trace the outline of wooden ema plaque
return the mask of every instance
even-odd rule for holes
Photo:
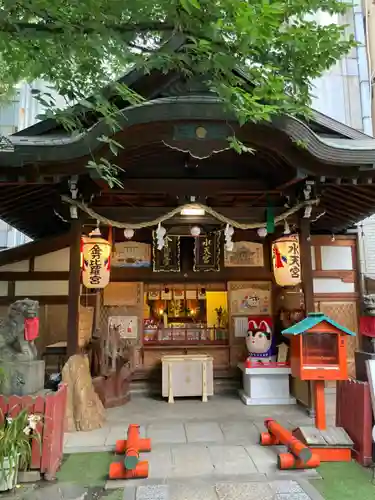
[[[319,456],[321,461],[350,461],[353,443],[343,428],[335,427],[327,427],[325,409],[325,380],[335,381],[348,379],[346,348],[347,338],[356,335],[330,318],[321,313],[310,313],[305,319],[283,331],[282,334],[290,338],[291,352],[291,364],[292,376],[305,380],[313,380],[316,417],[315,418],[315,427],[300,427],[293,432],[294,436],[308,446],[313,452]]]

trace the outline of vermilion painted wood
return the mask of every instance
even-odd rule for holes
[[[16,417],[23,409],[27,408],[30,413],[40,414],[43,418],[41,423],[37,427],[40,437],[40,441],[34,440],[32,446],[31,469],[36,469],[43,473],[46,479],[54,479],[57,471],[60,466],[63,454],[64,425],[67,393],[67,385],[61,384],[57,392],[48,394],[44,397],[40,396],[34,398],[30,396],[9,396],[11,397],[0,396],[0,424],[2,423],[5,415]]]
[[[36,431],[40,437],[33,440],[32,449],[31,464],[30,468],[39,470],[40,468],[42,453],[42,447],[43,431],[44,421],[41,421],[37,426]],[[34,399],[33,413],[43,415],[44,420],[45,408],[45,399],[42,397],[38,397]]]
[[[370,390],[368,383],[354,380],[342,381],[337,383],[336,402],[336,426],[344,428],[354,443],[353,457],[363,466],[369,466],[372,462],[372,414]]]
[[[40,471],[44,473],[46,479],[54,479],[57,471],[60,466],[63,454],[63,446],[64,426],[66,402],[67,389],[66,385],[60,385],[59,390],[55,393],[48,394],[45,399],[45,417],[43,435],[42,457]]]

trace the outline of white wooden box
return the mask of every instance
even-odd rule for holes
[[[174,397],[202,396],[202,401],[206,402],[208,396],[213,396],[213,357],[206,355],[200,355],[178,355],[164,356],[161,358],[162,364],[162,393],[163,397],[168,397],[168,403],[174,403]]]

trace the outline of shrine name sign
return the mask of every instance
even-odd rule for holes
[[[193,270],[194,272],[205,271],[216,271],[216,272],[220,270],[220,233],[207,234],[209,235],[200,236],[195,238],[194,251],[194,265]]]

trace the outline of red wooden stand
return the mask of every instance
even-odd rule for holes
[[[127,440],[120,440],[116,441],[115,452],[118,454],[125,454],[124,462],[115,462],[110,464],[109,475],[109,479],[120,479],[143,478],[148,478],[148,461],[139,461],[139,456],[140,452],[151,451],[151,439],[142,439],[139,435],[139,425],[135,424],[131,424],[128,428]]]
[[[269,432],[261,433],[260,442],[263,446],[284,444],[283,445],[287,446],[289,453],[282,453],[278,455],[278,468],[282,470],[289,469],[305,469],[314,468],[320,465],[320,458],[315,454],[303,443],[294,437],[292,433],[272,419],[266,419],[264,423]]]

